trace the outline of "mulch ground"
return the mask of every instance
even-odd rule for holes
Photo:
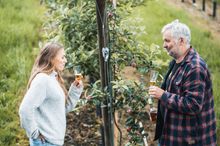
[[[86,106],[82,108],[78,111],[69,113],[67,116],[67,129],[64,146],[101,146],[102,144],[100,130],[101,119],[97,116],[95,107],[90,105],[86,105]],[[155,123],[152,123],[149,119],[144,121],[143,122],[145,132],[148,136],[147,137],[148,146],[156,146],[156,144],[153,140],[155,128]],[[118,117],[117,118],[118,124],[122,132],[122,144],[120,145],[124,146],[128,141],[128,137],[127,132],[125,125],[126,113],[122,111],[117,113]],[[119,141],[119,135],[117,138],[115,135],[115,140]],[[147,112],[146,111],[146,116],[148,116]]]

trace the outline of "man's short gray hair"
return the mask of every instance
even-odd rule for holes
[[[171,32],[172,37],[177,40],[181,38],[184,38],[186,41],[187,49],[190,48],[191,34],[189,27],[186,24],[180,23],[178,19],[177,19],[172,22],[168,24],[163,27],[161,33],[163,33],[168,30],[172,31]]]

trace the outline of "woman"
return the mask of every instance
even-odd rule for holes
[[[41,51],[34,64],[31,75],[28,85],[28,89],[20,106],[19,113],[21,122],[21,126],[25,129],[28,136],[30,140],[30,146],[58,146],[63,145],[64,141],[65,132],[66,126],[66,113],[72,110],[75,106],[83,90],[83,86],[81,81],[74,81],[71,85],[69,92],[65,89],[64,82],[60,74],[63,71],[66,61],[64,49],[60,44],[54,43],[48,43]]]

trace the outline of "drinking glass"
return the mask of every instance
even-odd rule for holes
[[[81,71],[81,67],[79,66],[75,66],[74,69],[75,80],[80,81],[83,77]]]
[[[150,106],[150,113],[151,119],[154,123],[156,120],[157,110],[154,106],[153,108],[153,98],[154,97],[150,96],[149,95],[148,102]],[[159,72],[154,70],[151,70],[150,73],[150,84],[149,82],[150,86],[155,86],[156,84],[157,79],[159,74]]]
[[[159,74],[159,72],[154,70],[151,70],[150,73],[150,86],[155,86],[156,84],[157,79]]]

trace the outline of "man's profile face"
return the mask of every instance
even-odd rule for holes
[[[163,47],[165,48],[169,55],[175,59],[178,59],[179,55],[180,51],[179,53],[180,49],[179,51],[178,41],[172,37],[171,32],[172,31],[168,30],[164,32],[163,35]]]

